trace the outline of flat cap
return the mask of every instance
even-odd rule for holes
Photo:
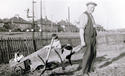
[[[92,5],[97,6],[97,4],[93,2],[89,2],[85,5],[87,6],[91,4]]]

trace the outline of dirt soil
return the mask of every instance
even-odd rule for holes
[[[91,72],[90,75],[91,76],[125,76],[125,46],[124,46],[125,44],[122,44],[118,45],[113,45],[111,46],[107,45],[101,46],[103,45],[99,46],[96,47],[100,47],[97,50],[97,56],[95,64],[96,68],[95,72]],[[52,70],[49,70],[45,71],[45,73],[41,75],[42,76],[82,76],[82,70],[77,70],[77,68],[82,59],[82,52],[80,52],[76,53],[72,58],[72,61],[73,65],[71,66],[70,64],[66,63],[65,64],[66,67],[65,70],[61,70],[63,69],[59,66]],[[10,68],[9,69],[9,64],[0,64],[0,76],[40,76],[42,70],[40,69],[41,70],[36,70],[36,71],[20,75],[18,75],[12,72]]]

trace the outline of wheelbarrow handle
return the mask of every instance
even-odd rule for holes
[[[54,39],[52,39],[51,42],[48,53],[47,54],[46,61],[48,61],[50,53],[52,49],[52,44],[53,46]]]

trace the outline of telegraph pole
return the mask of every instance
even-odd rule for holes
[[[32,16],[33,14],[32,20],[33,32],[33,36],[32,34],[33,38],[32,36],[33,40],[34,51],[38,51],[36,49],[35,36],[34,38],[35,32],[34,34],[35,30],[35,26],[34,17],[34,3],[37,3],[33,0],[32,5]]]
[[[33,0],[32,3],[32,23],[33,35],[32,34],[33,41],[34,51],[38,51],[36,49],[35,36],[34,37],[35,33],[35,25],[34,16],[35,18],[34,13],[34,3],[37,3]]]
[[[70,25],[70,7],[68,5],[68,17],[69,27]]]
[[[32,16],[29,15],[29,9],[27,9],[27,18],[32,18],[32,35],[33,43],[34,51],[38,51],[36,50],[35,37],[35,32],[34,34],[35,30],[35,25],[34,16],[35,18],[34,13],[34,4],[37,3],[33,0],[32,3]]]
[[[32,20],[33,30],[35,26],[34,17],[34,5],[35,1],[33,0],[32,5]],[[34,30],[33,31],[34,33]]]
[[[40,15],[41,17],[40,17],[41,29],[41,39],[42,37],[42,31],[43,33],[42,29],[43,27],[42,26],[42,0],[40,2]]]

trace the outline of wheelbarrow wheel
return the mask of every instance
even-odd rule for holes
[[[43,74],[46,70],[46,66],[45,65],[41,71],[40,76],[44,75]]]
[[[23,69],[19,66],[17,66],[14,68],[14,72],[19,75],[21,75],[23,73]]]

